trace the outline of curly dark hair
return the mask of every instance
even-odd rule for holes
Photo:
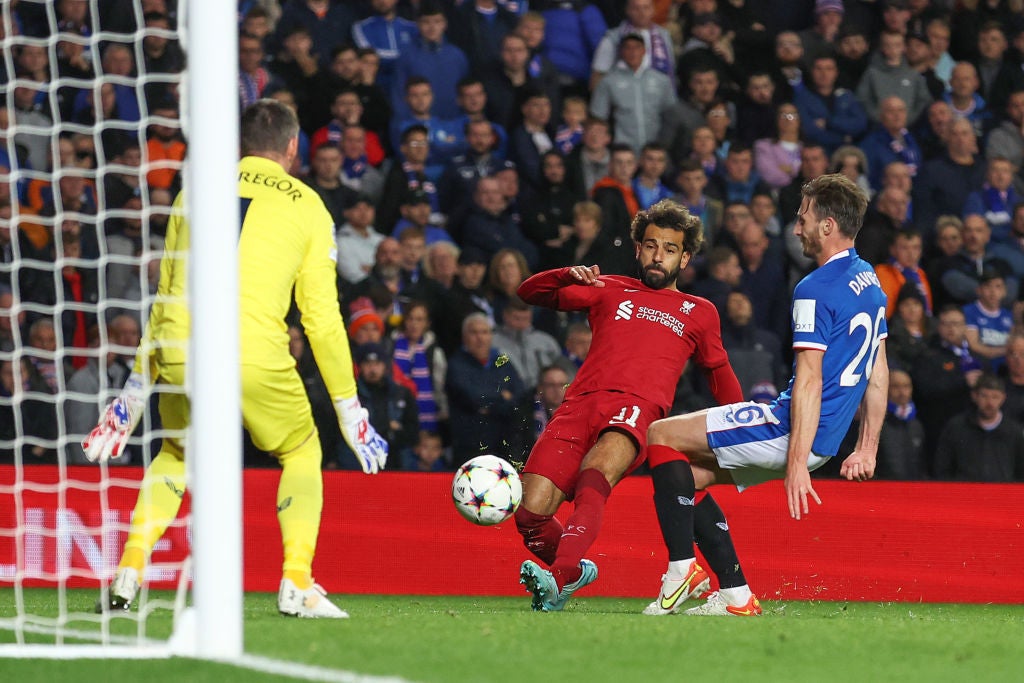
[[[702,221],[696,216],[691,215],[687,208],[672,200],[666,199],[660,201],[649,208],[641,211],[634,217],[631,228],[631,235],[634,242],[640,243],[643,239],[647,227],[652,224],[660,228],[677,230],[683,233],[683,251],[695,256],[700,250],[704,239]]]

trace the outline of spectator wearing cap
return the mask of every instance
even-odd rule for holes
[[[485,119],[471,120],[464,122],[464,128],[467,145],[466,151],[449,161],[438,183],[438,193],[442,211],[450,216],[469,203],[470,198],[477,182],[480,178],[495,175],[503,159],[495,152],[496,138],[493,125]]]
[[[311,174],[307,182],[320,196],[331,215],[336,226],[346,223],[345,211],[349,208],[358,193],[341,183],[340,173],[342,164],[342,153],[340,147],[330,144],[322,144],[314,151],[311,162]]]
[[[345,126],[341,134],[340,147],[342,155],[340,174],[341,183],[355,192],[365,194],[371,198],[375,204],[379,203],[384,187],[384,175],[380,170],[369,163],[367,148],[368,135],[376,135],[359,124]]]
[[[365,195],[357,195],[350,200],[344,212],[345,221],[336,232],[337,255],[337,270],[344,283],[351,285],[363,280],[370,272],[374,264],[376,249],[385,238],[373,228],[375,210],[369,197]]]
[[[415,397],[407,387],[397,384],[389,374],[390,359],[384,346],[378,343],[367,343],[354,347],[353,352],[357,373],[357,392],[362,406],[368,411],[370,423],[389,444],[389,452],[401,456],[390,469],[397,469],[401,460],[407,457],[415,443],[418,433],[418,413]],[[339,462],[342,469],[359,469],[358,461],[345,444],[340,447]]]
[[[541,90],[534,90],[527,93],[521,107],[522,117],[522,124],[514,128],[510,134],[510,160],[515,163],[520,177],[526,185],[529,192],[536,193],[541,189],[542,183],[541,157],[555,147],[552,137],[551,119],[552,105],[546,93]]]
[[[821,55],[813,60],[809,76],[794,88],[794,103],[797,107],[801,123],[801,131],[805,144],[812,143],[822,146],[827,156],[843,145],[851,143],[862,135],[867,127],[867,118],[863,107],[852,91],[836,87],[838,69],[835,56]]]
[[[423,191],[415,190],[408,193],[402,200],[400,210],[402,218],[396,223],[391,236],[397,239],[403,231],[409,228],[416,228],[422,231],[427,246],[440,242],[452,242],[452,238],[444,228],[431,223],[431,207],[429,197]]]
[[[377,308],[369,296],[357,296],[349,306],[350,313],[347,331],[350,345],[355,348],[365,344],[380,344],[386,354],[390,354],[391,346],[390,340],[385,337],[386,327],[383,316],[388,313]],[[392,360],[391,367],[391,376],[398,383],[407,387],[411,391],[415,391],[415,384]]]
[[[933,100],[941,99],[945,92],[947,85],[936,73],[934,68],[936,61],[935,55],[930,45],[927,35],[920,28],[914,28],[906,35],[906,58],[909,66],[923,76],[929,93]]]
[[[606,120],[614,120],[614,143],[627,145],[637,153],[647,143],[655,140],[658,136],[663,118],[677,102],[671,82],[664,73],[644,65],[645,49],[643,38],[636,34],[630,34],[622,37],[619,43],[620,60],[601,80],[591,99],[590,110],[593,116]]]
[[[643,58],[644,65],[667,76],[674,89],[675,77],[675,50],[671,34],[664,28],[654,22],[654,0],[627,0],[625,11],[626,19],[616,27],[609,29],[596,48],[591,67],[591,91],[595,91],[599,83],[614,67],[620,56],[620,43],[626,35],[638,34],[644,43],[645,50]]]
[[[462,247],[476,246],[489,259],[502,248],[513,248],[523,253],[532,269],[537,266],[537,249],[522,233],[520,228],[507,211],[508,202],[502,192],[501,184],[496,178],[490,177],[479,180],[474,194],[474,205],[470,212],[463,230],[462,239]]]
[[[886,30],[881,34],[879,48],[861,79],[856,91],[858,99],[862,102],[869,118],[876,121],[881,121],[881,103],[894,96],[900,98],[907,106],[907,121],[915,122],[932,100],[923,76],[908,65],[905,57],[906,47],[904,35],[892,30]]]
[[[460,330],[463,320],[472,313],[482,313],[490,320],[493,328],[493,310],[484,287],[484,282],[489,260],[482,250],[473,246],[467,246],[461,250],[458,256],[454,281],[445,296],[444,302],[435,317],[435,327],[441,347],[450,358],[460,344]]]
[[[359,48],[372,48],[380,59],[380,67],[375,82],[385,94],[391,92],[397,61],[402,53],[412,46],[419,33],[416,23],[398,15],[397,8],[398,0],[373,0],[371,3],[372,15],[355,23],[352,28],[352,38]]]
[[[446,386],[450,406],[453,453],[457,462],[482,452],[516,460],[525,456],[525,445],[529,438],[526,417],[529,411],[521,410],[528,393],[514,365],[500,360],[501,353],[493,345],[493,323],[482,313],[469,314],[461,326],[461,346],[450,356]]]
[[[440,3],[436,0],[426,0],[420,3],[419,14],[416,23],[419,34],[408,46],[402,48],[396,61],[391,93],[391,105],[399,119],[410,114],[405,99],[404,87],[410,77],[418,76],[428,79],[435,96],[433,113],[442,120],[456,119],[461,115],[457,105],[457,83],[469,74],[469,64],[465,54],[460,48],[448,42],[445,37],[448,24]]]
[[[936,334],[936,317],[929,313],[927,300],[918,286],[912,282],[905,282],[889,300],[893,307],[893,313],[888,322],[889,337],[887,343],[887,351],[891,349],[890,362],[896,362],[907,368],[912,368],[917,359],[928,347]]]
[[[842,0],[816,0],[814,10],[814,22],[812,26],[798,33],[802,43],[806,60],[812,60],[814,56],[826,52],[834,51],[838,43],[840,28],[845,12]]]

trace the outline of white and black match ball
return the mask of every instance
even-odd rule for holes
[[[482,455],[470,459],[457,470],[452,485],[452,497],[456,508],[463,517],[474,524],[488,526],[498,524],[512,516],[519,505],[522,497],[522,486],[520,477],[512,465],[503,459],[493,455]]]

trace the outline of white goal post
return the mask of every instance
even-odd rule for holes
[[[237,244],[240,217],[237,195],[238,124],[237,3],[218,0],[178,0],[178,39],[187,56],[188,69],[180,82],[180,119],[189,150],[183,170],[187,217],[190,223],[189,302],[192,323],[186,387],[191,403],[191,426],[186,437],[187,484],[191,494],[191,557],[172,570],[181,577],[175,601],[145,605],[145,588],[131,617],[139,623],[133,635],[120,635],[110,624],[127,616],[68,614],[66,594],[68,578],[95,581],[95,598],[109,578],[101,571],[68,570],[68,559],[46,560],[59,567],[42,578],[55,584],[55,616],[25,614],[24,582],[42,576],[25,570],[27,539],[40,539],[39,548],[57,548],[57,552],[90,554],[90,560],[108,568],[122,549],[107,542],[125,531],[126,523],[114,521],[97,532],[90,526],[73,539],[60,526],[69,492],[89,491],[103,501],[105,521],[107,488],[126,485],[115,467],[99,466],[99,482],[70,482],[65,449],[80,437],[61,428],[57,437],[44,445],[58,451],[57,483],[45,491],[58,501],[50,515],[54,526],[27,530],[22,494],[36,485],[25,481],[21,447],[37,443],[22,437],[22,419],[15,417],[13,485],[0,481],[0,505],[10,507],[15,528],[4,528],[5,513],[0,510],[0,549],[8,542],[17,550],[0,558],[0,596],[9,596],[14,605],[0,605],[0,658],[138,658],[183,656],[229,661],[243,657],[242,471],[238,307]],[[138,30],[129,34],[105,32],[102,26],[73,39],[58,31],[53,0],[21,0],[50,23],[49,37],[17,36],[11,3],[0,4],[0,51],[6,76],[0,88],[8,101],[21,78],[12,65],[14,50],[26,45],[47,49],[53,79],[45,86],[51,106],[59,87],[91,88],[98,102],[102,85],[58,76],[55,64],[59,40],[83,43],[98,64],[101,45],[108,41],[127,43],[141,62],[143,39],[155,31],[143,28],[143,0],[130,0]],[[48,136],[54,160],[61,132],[93,135],[98,151],[102,132],[127,129],[119,122],[99,119],[89,132],[79,123],[65,125],[55,114],[50,131],[21,123],[14,115],[0,148],[14,159],[16,135]],[[146,634],[145,620],[158,607],[174,608],[174,630],[168,641],[156,640]],[[144,137],[147,123],[161,123],[147,114],[143,91],[148,81],[139,64],[139,77],[135,85],[141,111],[142,178],[150,167]],[[0,181],[12,187],[12,201],[17,203],[17,183],[50,175],[13,167]],[[0,348],[0,362],[21,363],[25,341],[15,329],[13,352]],[[59,417],[75,397],[60,378],[58,395],[49,399]],[[0,393],[0,407],[10,407],[16,417],[28,394],[19,386],[9,398]],[[99,186],[96,225],[102,239],[102,218],[125,218],[117,209],[104,216],[103,189]],[[71,341],[57,330],[56,368],[60,368]],[[103,369],[108,334],[102,331],[100,351],[91,352]],[[99,0],[88,0],[92,27],[98,27]],[[21,216],[15,204],[9,224],[15,242]],[[11,316],[27,311],[41,312],[17,302],[17,283]],[[58,296],[55,318],[62,312],[79,310]],[[61,226],[65,211],[59,206],[47,226]],[[101,249],[100,267],[121,262]],[[142,291],[142,321],[153,297]],[[189,574],[192,582],[192,606],[185,606]],[[55,187],[64,169],[53,169],[52,180]],[[146,220],[154,213],[148,202],[141,213]],[[16,244],[13,276],[21,265]],[[91,176],[101,186],[101,168]],[[99,150],[96,161],[103,167],[105,155]],[[155,33],[167,38],[170,31],[156,28]],[[97,76],[117,84],[117,76]],[[158,437],[147,433],[146,444]],[[16,607],[15,617],[3,616]]]

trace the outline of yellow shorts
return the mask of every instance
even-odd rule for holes
[[[307,394],[301,378],[295,368],[271,369],[253,365],[241,365],[243,423],[257,448],[275,454],[285,453],[296,448],[313,434],[315,427]],[[160,383],[174,385],[173,389],[160,393],[159,408],[164,430],[171,432],[183,432],[189,423],[190,407],[188,397],[177,389],[184,386],[184,365],[176,364],[160,367]]]

